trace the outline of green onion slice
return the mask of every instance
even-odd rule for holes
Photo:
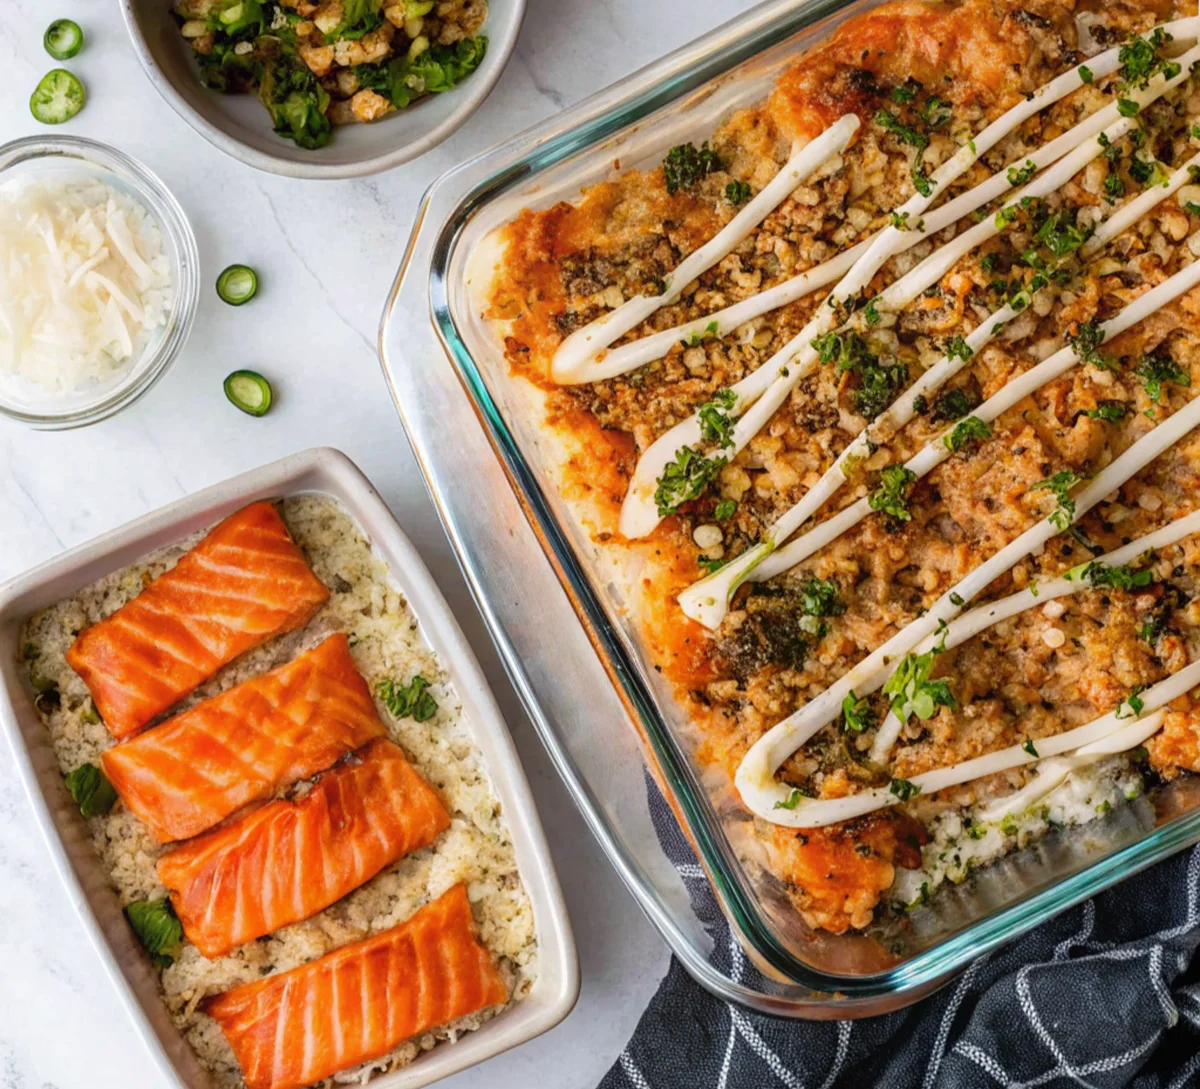
[[[86,102],[86,92],[83,84],[75,75],[64,69],[54,69],[45,75],[37,86],[30,99],[30,109],[35,119],[46,124],[59,124],[68,121],[80,112]]]
[[[46,51],[55,59],[61,61],[69,60],[79,53],[84,43],[83,33],[79,25],[70,19],[57,19],[50,24],[45,33],[43,41]]]
[[[272,404],[272,390],[268,381],[255,371],[243,369],[231,373],[224,381],[224,391],[229,401],[242,411],[253,416],[264,416]]]
[[[253,298],[257,292],[258,284],[256,272],[246,265],[235,264],[226,268],[219,274],[216,285],[218,295],[227,304],[239,306]]]

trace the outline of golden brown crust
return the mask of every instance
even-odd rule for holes
[[[730,116],[710,138],[720,166],[695,183],[669,194],[663,170],[629,171],[586,190],[578,202],[523,213],[503,230],[505,256],[493,285],[488,316],[504,327],[511,370],[545,393],[548,427],[571,450],[559,486],[582,504],[598,545],[638,565],[633,600],[646,646],[700,734],[696,755],[730,779],[750,745],[926,609],[979,563],[1053,509],[1051,494],[1034,486],[1062,471],[1092,476],[1189,399],[1200,374],[1200,290],[1192,291],[1104,348],[1117,365],[1071,369],[995,420],[992,437],[950,458],[911,490],[909,522],[874,513],[785,576],[741,587],[722,626],[714,633],[683,617],[675,597],[704,572],[699,562],[737,555],[810,488],[867,420],[859,374],[825,366],[803,380],[765,428],[718,474],[710,491],[683,505],[643,541],[623,541],[616,518],[639,452],[718,392],[755,370],[804,326],[824,296],[819,291],[718,338],[683,344],[627,376],[561,388],[549,380],[551,356],[568,334],[636,294],[655,295],[657,281],[736,214],[724,192],[731,181],[758,189],[774,176],[798,137],[810,137],[850,110],[864,120],[855,142],[816,179],[800,186],[742,245],[618,344],[703,316],[788,279],[874,232],[912,192],[915,164],[930,170],[1021,97],[1077,61],[1074,4],[1065,0],[964,0],[959,4],[901,0],[847,21],[787,71],[765,103]],[[1079,725],[1181,667],[1200,643],[1200,613],[1185,605],[1200,581],[1200,554],[1187,540],[1153,558],[1154,583],[1129,590],[1099,587],[1066,599],[1061,610],[1033,610],[939,658],[933,676],[952,678],[956,705],[906,725],[890,773],[902,777]],[[1023,313],[946,386],[974,406],[1092,323],[1128,305],[1193,259],[1181,242],[1198,224],[1169,199],[1131,230]],[[910,382],[1032,274],[1020,255],[1036,243],[1034,215],[1062,215],[1085,230],[1112,210],[1114,186],[1137,192],[1129,146],[1085,169],[1017,227],[964,258],[931,291],[875,333],[874,350]],[[864,926],[913,848],[893,816],[804,836],[758,821],[753,834],[808,925],[837,931]],[[994,598],[1087,561],[1193,509],[1200,441],[1189,436],[1042,553],[1025,559],[987,591]],[[872,733],[842,733],[835,722],[783,765],[782,778],[813,796],[833,797],[888,781],[864,760]],[[1086,86],[1025,124],[949,189],[961,193],[1099,107],[1112,87]],[[947,426],[934,402],[857,469],[818,521],[875,488],[881,468],[906,460]],[[897,87],[915,87],[918,107],[939,99],[953,111],[950,122],[930,125],[923,161],[876,116],[884,108],[908,125],[920,122]],[[1173,719],[1155,747],[1155,767],[1194,767],[1199,743],[1192,718]],[[1148,117],[1159,159],[1173,165],[1194,152],[1170,105]],[[1105,7],[1111,38],[1144,30],[1170,13],[1160,2]],[[924,803],[922,818],[1020,784],[1011,777],[977,783]],[[813,578],[836,587],[838,609],[820,618],[805,614],[803,592]],[[1152,394],[1136,367],[1157,350],[1181,369]],[[872,294],[933,249],[935,240],[923,240],[871,284]],[[693,532],[716,525],[722,544],[701,548]],[[1104,418],[1098,410],[1119,403],[1120,419]],[[870,701],[877,719],[887,710],[879,696]]]

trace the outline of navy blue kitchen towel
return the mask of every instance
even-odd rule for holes
[[[1200,1085],[1200,958],[1192,957],[1200,940],[1200,845],[1130,879],[977,961],[938,993],[908,1009],[873,1019],[836,1022],[788,1022],[729,1006],[702,989],[675,960],[622,1055],[602,1081],[600,1089],[990,1089],[1064,1089],[1068,1087],[1179,1089]],[[662,844],[688,886],[694,908],[713,937],[713,963],[734,979],[751,981],[756,972],[732,937],[699,865],[655,784],[649,783],[651,809]]]

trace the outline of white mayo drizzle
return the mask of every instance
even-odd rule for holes
[[[819,359],[811,340],[838,326],[836,302],[856,297],[885,262],[905,247],[905,238],[914,233],[891,225],[878,234],[799,333],[756,371],[730,388],[738,397],[730,413],[739,417],[733,431],[732,444],[720,453],[729,459],[736,455],[770,419],[798,382],[813,369]],[[1018,124],[1082,84],[1076,68],[1045,85],[987,127],[966,146],[959,148],[933,175],[934,187],[929,198],[916,194],[894,214],[915,225],[940,189],[951,182]],[[647,536],[661,520],[654,497],[657,481],[681,448],[701,441],[699,415],[694,415],[656,440],[640,457],[622,506],[619,529],[628,540]],[[936,252],[885,291],[882,304],[889,310],[901,307],[942,276],[963,253],[999,231],[993,216]],[[1190,66],[1200,59],[1199,45],[1180,56],[1181,72],[1170,80],[1157,73],[1146,88],[1126,93],[1141,109],[1190,77]],[[1110,142],[1120,138],[1133,126],[1131,118],[1120,118],[1116,101],[1097,112]],[[1091,138],[1070,154],[1078,155],[1079,169],[1103,150]]]
[[[1166,679],[1140,693],[1143,707],[1137,718],[1124,712],[1125,704],[1082,726],[1036,741],[1037,756],[1032,755],[1021,745],[1010,746],[951,766],[916,775],[907,781],[927,794],[1049,757],[1074,751],[1078,755],[1105,755],[1107,751],[1123,751],[1140,743],[1160,726],[1162,718],[1154,713],[1200,683],[1200,661],[1184,667]],[[801,828],[817,827],[840,822],[896,804],[902,799],[888,787],[872,789],[835,799],[810,800],[801,798],[793,809],[779,808],[769,819],[778,824]],[[784,790],[781,801],[789,801],[791,792]],[[1134,723],[1140,725],[1140,730],[1133,730]]]
[[[943,647],[948,650],[965,642],[997,623],[1052,600],[1092,589],[1092,584],[1082,575],[1085,564],[1060,576],[1031,586],[1008,597],[978,607],[960,615],[945,628]],[[1200,509],[1090,562],[1110,567],[1125,566],[1146,553],[1174,544],[1200,530]],[[872,763],[885,764],[902,728],[902,721],[890,710],[877,733],[870,752]],[[925,638],[913,649],[915,654],[924,654],[940,641],[940,635]]]
[[[1020,312],[1007,304],[988,316],[964,339],[972,354],[969,358],[943,356],[917,379],[893,404],[854,439],[803,498],[777,520],[754,547],[681,593],[678,599],[684,613],[715,631],[726,615],[730,597],[747,577],[758,582],[782,572],[785,553],[793,565],[814,551],[808,533],[792,543],[798,547],[779,552],[776,563],[764,562],[773,551],[816,513],[845,483],[856,461],[871,454],[871,443],[877,448],[915,416],[917,399],[933,392],[961,370]],[[1152,187],[1131,200],[1101,224],[1079,253],[1089,258],[1190,180],[1189,168],[1200,166],[1200,152],[1171,174],[1166,184]],[[1076,172],[1070,156],[1023,191],[1021,195],[1044,196],[1060,186]],[[839,522],[837,536],[872,511],[865,499],[853,507],[860,515],[854,522]],[[823,524],[810,532],[820,534],[817,549],[832,539]],[[932,443],[948,457],[950,453],[941,435]]]
[[[848,114],[795,154],[774,179],[705,246],[691,255],[665,278],[669,290],[654,298],[637,296],[575,331],[559,346],[551,365],[552,378],[561,384],[585,383],[611,378],[662,357],[676,342],[704,332],[716,321],[716,336],[723,336],[745,322],[802,297],[842,276],[879,236],[879,232],[827,262],[727,308],[643,338],[606,353],[606,349],[660,308],[672,304],[686,285],[734,249],[796,188],[800,176],[811,172],[845,149],[858,124],[843,139],[834,130],[854,116]],[[931,235],[999,195],[1007,185],[1003,171],[969,193],[960,196],[926,218],[925,232]],[[1104,126],[1094,115],[1012,166],[1031,158],[1040,170]],[[1075,90],[1083,82],[1068,71],[1041,89],[1041,108]],[[1120,67],[1118,46],[1089,59],[1087,66],[1094,80],[1105,78]],[[1190,16],[1158,27],[1183,42],[1196,38],[1198,19]],[[827,154],[815,148],[826,137],[838,145]],[[818,163],[801,159],[810,150],[823,156]],[[966,204],[980,188],[990,190],[975,203]],[[1056,81],[1067,89],[1052,92]],[[776,199],[767,203],[768,193]]]
[[[674,270],[664,277],[664,291],[656,297],[636,296],[569,335],[557,349],[551,364],[551,378],[561,384],[596,380],[595,370],[589,366],[597,352],[637,326],[658,309],[676,301],[688,283],[727,256],[737,244],[745,238],[814,171],[844,150],[861,125],[858,116],[848,113],[813,140],[797,150],[771,181],[708,242],[693,252]]]
[[[1034,524],[943,594],[927,612],[893,636],[797,712],[780,721],[751,747],[738,769],[734,780],[745,804],[756,814],[775,823],[801,827],[805,824],[794,819],[795,810],[779,809],[778,805],[788,800],[791,792],[774,778],[775,772],[790,755],[840,712],[842,701],[851,691],[860,696],[882,687],[893,664],[955,615],[998,577],[1061,531],[1048,517]],[[1072,521],[1077,522],[1089,510],[1200,423],[1200,398],[1195,399],[1133,444],[1072,497],[1076,506]],[[1195,262],[1171,280],[1179,280],[1188,272],[1192,285],[1200,281],[1200,262]]]

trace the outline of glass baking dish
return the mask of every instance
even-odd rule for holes
[[[767,875],[734,848],[741,814],[706,790],[674,704],[647,660],[625,606],[590,554],[583,533],[557,495],[522,392],[485,327],[468,289],[468,265],[489,234],[527,207],[544,208],[621,169],[656,164],[671,145],[708,138],[721,116],[762,98],[799,49],[880,0],[775,0],[758,7],[620,83],[445,175],[427,192],[384,318],[379,341],[384,370],[433,497],[475,596],[522,699],[575,799],[625,881],[691,974],[718,995],[774,1014],[813,1018],[865,1016],[901,1007],[930,992],[977,956],[1122,878],[1200,839],[1200,780],[1181,778],[1085,826],[1057,832],[941,892],[897,929],[867,935],[814,933],[806,929]],[[716,969],[708,937],[678,874],[661,853],[647,810],[642,758],[667,795],[738,938],[760,971],[751,982]]]

